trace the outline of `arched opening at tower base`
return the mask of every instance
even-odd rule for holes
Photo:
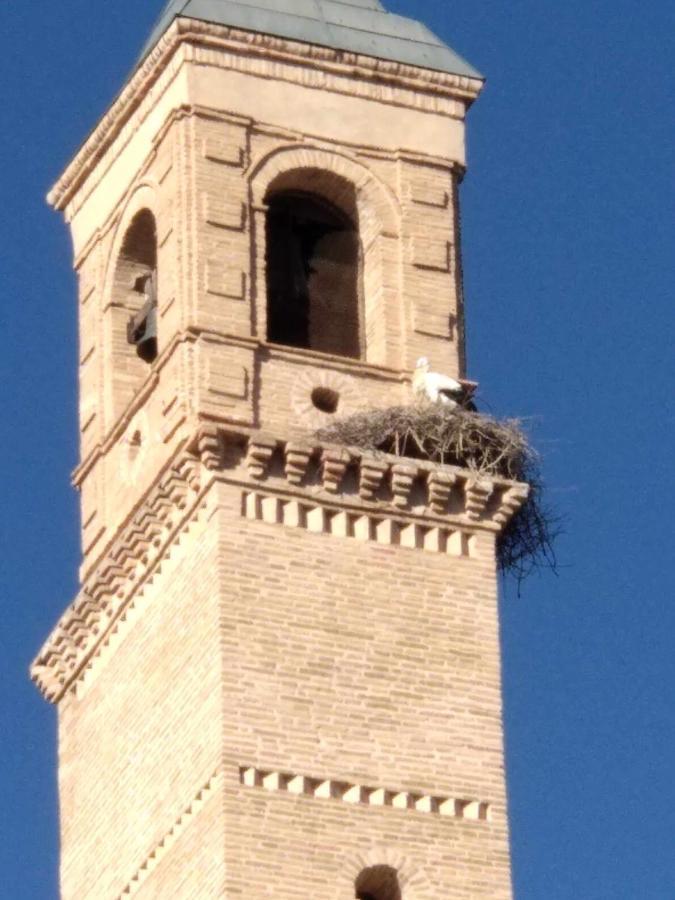
[[[355,881],[355,900],[402,900],[402,894],[396,869],[386,865],[378,865],[363,869]]]

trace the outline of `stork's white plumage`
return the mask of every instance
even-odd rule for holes
[[[417,398],[436,403],[441,403],[452,408],[457,407],[464,393],[464,388],[457,380],[442,374],[430,371],[430,363],[426,357],[422,357],[417,362],[412,380],[413,392]]]

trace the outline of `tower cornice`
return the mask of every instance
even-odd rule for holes
[[[181,47],[192,46],[197,55],[226,50],[232,53],[229,65],[253,74],[256,68],[274,63],[303,64],[304,73],[297,72],[295,77],[304,84],[322,89],[337,89],[337,85],[325,83],[330,76],[342,77],[346,85],[339,90],[402,106],[437,109],[439,100],[455,100],[465,109],[476,99],[484,84],[480,78],[447,73],[287,39],[190,19],[177,18],[134,73],[113,104],[87,139],[48,195],[47,200],[56,210],[64,210]],[[200,62],[216,63],[214,59],[200,58]],[[387,89],[396,91],[395,96],[387,93]]]
[[[59,702],[85,669],[170,546],[196,514],[213,483],[222,482],[241,492],[241,517],[325,535],[469,559],[476,555],[474,537],[480,533],[499,534],[527,498],[529,486],[501,478],[487,477],[467,469],[322,442],[308,436],[304,441],[216,423],[205,423],[180,449],[123,525],[39,653],[31,669],[32,678],[48,701]]]

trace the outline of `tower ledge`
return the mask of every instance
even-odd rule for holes
[[[499,478],[487,478],[467,469],[320,442],[310,438],[306,442],[208,423],[179,451],[111,543],[33,663],[30,675],[48,701],[58,702],[79,678],[135,597],[140,587],[153,577],[168,549],[196,516],[213,484],[219,482],[241,492],[241,517],[341,538],[469,558],[482,554],[476,538],[480,533],[496,537],[528,497],[528,485]]]

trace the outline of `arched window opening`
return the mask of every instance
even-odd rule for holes
[[[116,282],[123,295],[123,302],[131,314],[127,321],[127,340],[129,344],[135,346],[137,355],[145,362],[150,363],[156,358],[158,350],[157,337],[157,247],[155,218],[149,210],[143,210],[135,216],[125,236],[117,266]]]
[[[270,342],[315,350],[334,355],[359,358],[362,350],[361,293],[361,247],[357,226],[350,216],[320,196],[293,190],[285,190],[268,197],[266,237],[267,251],[267,337]]]
[[[356,879],[355,886],[355,899],[360,900],[403,900],[397,872],[394,868],[384,865],[377,865],[363,870]]]

